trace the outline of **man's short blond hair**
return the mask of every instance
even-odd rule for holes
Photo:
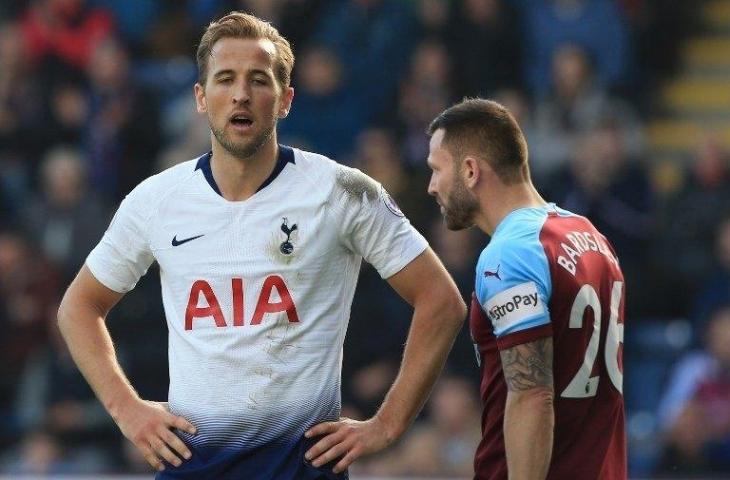
[[[241,12],[234,11],[215,21],[211,22],[202,36],[198,47],[196,56],[198,69],[198,80],[201,85],[205,85],[207,79],[209,58],[213,47],[218,40],[225,38],[262,39],[269,39],[276,47],[276,56],[274,68],[276,77],[282,87],[289,87],[291,79],[291,74],[294,64],[294,56],[289,42],[271,24],[252,15]]]

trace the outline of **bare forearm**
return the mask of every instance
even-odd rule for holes
[[[531,392],[527,398],[519,398],[524,394],[515,394],[509,392],[505,411],[504,428],[505,444],[509,476],[510,480],[542,480],[546,477],[551,460],[553,440],[554,414],[552,403],[552,390]]]
[[[78,367],[107,411],[116,419],[120,408],[128,402],[139,398],[129,383],[118,362],[112,341],[101,313],[92,307],[80,304],[75,305],[65,299],[59,311],[58,317],[60,330]]]
[[[509,478],[513,480],[542,480],[546,477],[551,459],[553,440],[554,412],[553,355],[553,337],[546,337],[505,349],[500,352],[504,377],[508,391],[505,408],[504,433]]]
[[[389,436],[391,441],[401,435],[408,427],[421,409],[442,369],[465,316],[465,307],[457,301],[437,308],[416,307],[399,374],[387,395],[377,415],[389,431]]]

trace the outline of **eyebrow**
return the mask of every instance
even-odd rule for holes
[[[251,75],[265,75],[263,76],[272,77],[268,71],[260,69],[252,69],[246,74]],[[225,75],[235,75],[236,72],[232,69],[225,69],[217,72],[212,76],[216,78]]]
[[[225,69],[220,71],[219,71],[214,74],[213,77],[217,78],[225,75],[233,75],[236,73],[231,69]]]
[[[271,76],[269,72],[265,70],[259,69],[253,69],[249,71],[249,75],[263,75],[270,78]]]

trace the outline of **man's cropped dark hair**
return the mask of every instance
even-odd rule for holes
[[[527,166],[528,152],[526,141],[515,119],[504,106],[494,101],[476,98],[466,98],[461,102],[447,109],[432,121],[427,130],[428,135],[432,135],[439,129],[444,129],[443,145],[460,163],[468,154],[486,161],[506,185],[529,180],[529,171]]]

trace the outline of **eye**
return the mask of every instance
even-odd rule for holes
[[[222,77],[220,78],[219,78],[218,82],[223,84],[227,84],[232,82],[232,77]]]
[[[265,79],[260,77],[253,79],[253,83],[256,85],[267,85],[268,83],[269,82]]]

